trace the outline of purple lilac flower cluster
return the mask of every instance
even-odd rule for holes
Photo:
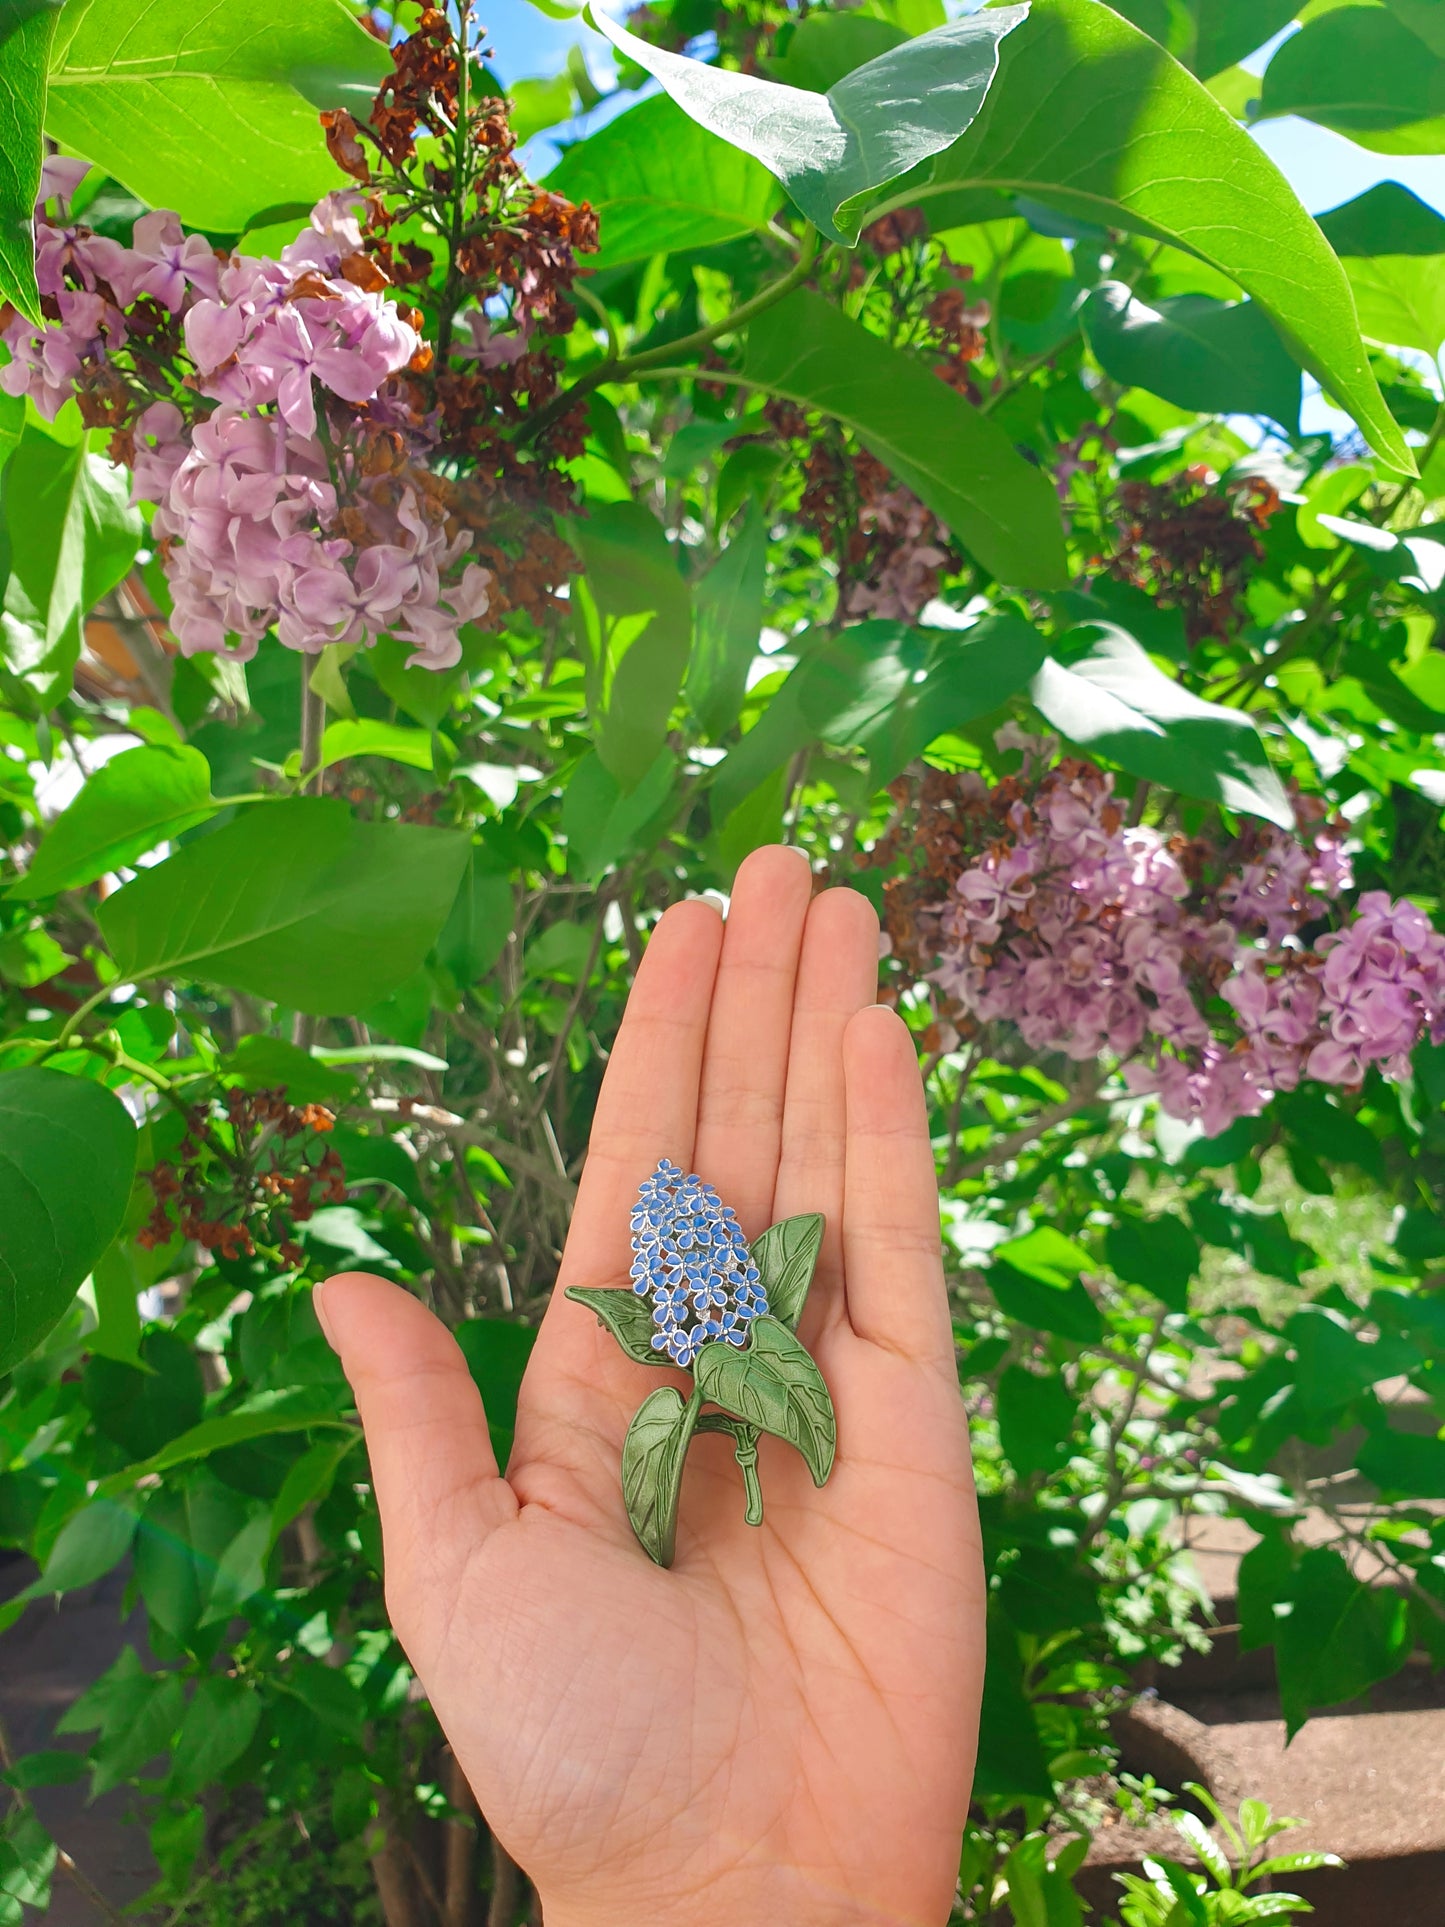
[[[1372,1065],[1394,1079],[1409,1076],[1409,1053],[1425,1034],[1445,1042],[1445,939],[1416,906],[1370,891],[1340,925],[1307,943],[1303,932],[1326,917],[1353,880],[1341,829],[1301,799],[1299,835],[1256,823],[1227,851],[1126,821],[1108,774],[1085,762],[1065,760],[988,791],[978,777],[959,779],[964,806],[984,834],[965,837],[966,860],[945,902],[932,914],[937,984],[974,1020],[1012,1023],[1031,1047],[1085,1060],[1108,1056],[1121,1062],[1131,1090],[1157,1094],[1164,1112],[1217,1133],[1304,1079],[1356,1086]]]
[[[688,1367],[704,1344],[718,1339],[739,1347],[746,1342],[749,1322],[768,1311],[768,1301],[733,1208],[724,1205],[714,1187],[664,1157],[641,1186],[631,1214],[633,1292],[652,1297],[655,1330],[651,1348],[665,1353],[678,1365]]]
[[[356,192],[331,193],[313,210],[308,227],[274,259],[218,254],[165,211],[141,217],[128,247],[70,220],[68,207],[85,165],[48,160],[36,218],[37,275],[45,321],[39,329],[16,315],[0,335],[12,357],[0,374],[5,392],[29,396],[47,419],[74,393],[89,421],[120,425],[133,470],[132,499],[155,504],[154,529],[173,596],[171,626],[182,650],[249,659],[269,628],[290,648],[313,653],[332,643],[369,644],[385,633],[412,645],[411,663],[442,670],[459,659],[458,629],[487,611],[490,572],[465,556],[472,538],[449,526],[445,490],[424,468],[432,434],[401,377],[428,353],[414,327],[381,292],[381,278],[363,252]]]

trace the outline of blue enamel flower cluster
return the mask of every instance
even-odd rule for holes
[[[664,1158],[641,1187],[631,1214],[633,1291],[640,1296],[651,1295],[656,1330],[651,1341],[654,1350],[665,1351],[676,1364],[687,1367],[705,1343],[719,1339],[742,1347],[750,1320],[769,1311],[767,1299],[733,1209],[723,1204],[715,1188]]]

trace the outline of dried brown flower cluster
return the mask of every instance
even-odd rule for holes
[[[177,1234],[231,1260],[255,1254],[254,1229],[287,1265],[301,1265],[305,1256],[294,1236],[295,1227],[309,1220],[320,1204],[345,1202],[345,1171],[335,1147],[316,1143],[334,1128],[334,1113],[319,1104],[290,1105],[283,1087],[249,1092],[231,1088],[224,1094],[225,1122],[219,1130],[199,1114],[189,1115],[187,1132],[172,1160],[161,1161],[146,1176],[156,1202],[136,1241],[147,1250],[167,1244]]]
[[[471,550],[493,572],[492,609],[517,608],[540,620],[576,561],[553,527],[553,514],[574,510],[573,488],[557,465],[581,453],[586,428],[583,407],[566,412],[524,446],[515,431],[557,396],[563,365],[548,344],[571,329],[576,315],[570,298],[581,256],[598,248],[595,211],[528,182],[515,158],[516,141],[505,100],[483,92],[469,102],[461,200],[465,225],[446,234],[445,281],[433,327],[435,352],[417,372],[418,405],[429,411],[437,431],[437,452],[460,471],[446,487],[448,519],[472,535]],[[440,263],[411,218],[419,208],[437,216],[455,205],[459,192],[454,136],[461,103],[459,44],[444,12],[428,8],[414,33],[393,49],[394,73],[382,84],[365,127],[343,111],[322,116],[333,159],[370,192],[365,230],[368,258],[389,283],[414,288],[425,304]],[[418,165],[417,138],[423,131],[438,136],[445,156]],[[505,297],[506,318],[494,316],[497,295]],[[369,164],[368,142],[386,166]],[[472,67],[473,90],[484,77]]]
[[[866,450],[853,450],[836,434],[817,435],[802,411],[790,403],[774,401],[763,411],[779,436],[807,447],[799,450],[805,485],[797,513],[839,565],[839,592],[845,621],[859,621],[871,616],[912,623],[937,593],[943,569],[961,564],[941,523],[915,494],[895,482],[886,466]]]
[[[1161,605],[1180,609],[1191,645],[1208,638],[1226,642],[1240,619],[1250,568],[1265,556],[1260,536],[1281,503],[1277,491],[1263,477],[1253,476],[1219,485],[1207,469],[1195,465],[1163,483],[1125,481],[1116,496],[1116,547],[1105,563],[1111,575],[1145,591]]]

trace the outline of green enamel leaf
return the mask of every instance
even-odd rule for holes
[[[816,1486],[824,1485],[831,1471],[836,1449],[836,1420],[829,1391],[812,1357],[783,1322],[770,1315],[752,1320],[748,1347],[742,1350],[720,1340],[704,1345],[694,1360],[694,1378],[704,1397],[733,1416],[792,1443],[804,1457]]]
[[[354,1013],[387,997],[419,969],[452,908],[471,847],[465,835],[391,822],[360,823],[337,798],[296,798],[251,807],[226,826],[148,870],[107,900],[98,914],[103,934],[126,977],[190,975],[322,1015]]]
[[[610,1331],[629,1358],[640,1364],[667,1367],[673,1362],[665,1354],[652,1349],[651,1339],[657,1328],[654,1324],[649,1301],[626,1289],[568,1287],[564,1295],[593,1311],[601,1324]]]
[[[71,0],[65,11],[70,31],[51,76],[46,125],[49,134],[98,164],[150,206],[175,209],[189,225],[239,234],[258,210],[318,199],[337,186],[337,173],[324,144],[316,109],[347,106],[363,116],[391,61],[384,46],[361,29],[345,0],[227,0],[224,6],[196,8],[184,0],[145,0],[121,6],[109,0]]]
[[[997,69],[999,44],[1026,16],[1025,6],[1007,6],[972,15],[904,42],[849,72],[823,94],[684,58],[631,35],[599,9],[588,7],[588,20],[627,56],[655,76],[684,112],[708,130],[755,159],[779,179],[798,208],[830,240],[850,245],[856,240],[868,206],[886,186],[945,149],[967,129],[979,111]]]
[[[135,1160],[135,1127],[120,1100],[100,1085],[37,1066],[0,1073],[0,1376],[17,1364],[60,1319],[75,1293],[118,1232],[129,1200]]]
[[[209,766],[201,752],[186,746],[142,746],[120,753],[96,772],[46,834],[26,874],[10,887],[10,895],[36,898],[83,886],[120,867],[214,814],[222,805],[211,797]]]
[[[1028,19],[1003,45],[997,79],[971,131],[937,162],[921,197],[983,187],[1016,191],[1095,225],[1119,226],[1185,248],[1229,277],[1267,311],[1293,355],[1349,410],[1383,460],[1403,474],[1414,473],[1413,459],[1379,392],[1359,334],[1342,268],[1279,169],[1204,87],[1161,47],[1098,0],[1033,0]]]
[[[795,1331],[811,1284],[822,1242],[825,1220],[821,1214],[800,1214],[772,1225],[753,1242],[751,1250],[773,1316]]]
[[[698,1407],[696,1399],[685,1404],[677,1390],[669,1385],[649,1395],[635,1413],[624,1440],[621,1461],[622,1490],[629,1518],[640,1544],[657,1565],[669,1568],[674,1557],[677,1508],[686,1453],[696,1422]]]

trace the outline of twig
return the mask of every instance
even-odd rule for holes
[[[51,1837],[56,1849],[57,1864],[84,1898],[115,1927],[133,1927],[137,1916],[124,1914],[110,1902],[79,1867],[71,1856]],[[15,1757],[4,1722],[0,1719],[0,1771],[10,1772],[15,1764]],[[14,1803],[38,1821],[33,1800],[27,1790],[11,1786],[9,1790]],[[140,1918],[156,1918],[151,1914]]]
[[[960,1182],[980,1175],[991,1168],[1008,1160],[1049,1131],[1098,1101],[1098,1087],[1094,1086],[1075,1094],[1072,1099],[1038,1115],[1032,1123],[998,1140],[983,1154],[958,1168],[953,1178],[953,1182]]]

